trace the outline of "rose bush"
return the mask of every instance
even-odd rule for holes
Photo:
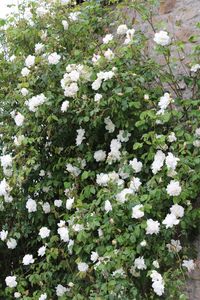
[[[200,85],[199,46],[195,48],[189,64],[185,65],[186,73],[178,77],[174,74],[174,58],[170,49],[183,50],[182,42],[174,40],[172,35],[151,23],[151,8],[155,1],[129,1],[130,8],[134,8],[152,27],[153,54],[148,54],[146,50],[149,41],[138,25],[134,25],[121,14],[125,1],[114,7],[90,1],[75,7],[71,1],[41,1],[20,5],[19,13],[1,22],[1,39],[2,47],[0,67],[1,73],[1,123],[0,240],[0,279],[0,298],[5,299],[72,299],[76,300],[87,299],[103,300],[108,299],[187,299],[183,286],[187,275],[195,266],[195,253],[191,249],[188,238],[197,225],[200,212],[194,205],[200,191]],[[180,86],[183,80],[191,96],[186,99]],[[166,63],[161,65],[155,60],[156,56],[164,57]]]

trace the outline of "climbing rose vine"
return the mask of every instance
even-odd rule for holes
[[[195,47],[190,61],[184,66],[185,74],[176,75],[176,69],[179,59],[174,52],[184,51],[182,41],[176,41],[171,33],[152,22],[151,14],[158,1],[122,1],[118,6],[114,0],[111,6],[103,6],[101,1],[86,1],[83,5],[75,6],[73,1],[25,1],[19,7],[19,13],[8,17],[6,21],[1,20],[0,36],[2,47],[0,58],[1,81],[0,92],[1,107],[0,188],[0,299],[42,300],[49,299],[99,300],[132,299],[138,300],[151,299],[187,299],[183,286],[188,273],[196,267],[195,254],[190,248],[189,238],[197,223],[199,216],[195,203],[200,191],[200,66],[198,62],[199,48]],[[138,17],[153,26],[148,38],[142,30],[140,22],[134,22],[122,13],[127,4],[130,10],[134,9]],[[184,83],[187,90],[187,97],[181,87]],[[152,50],[147,52],[149,42]]]

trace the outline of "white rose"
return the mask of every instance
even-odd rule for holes
[[[161,31],[157,33],[155,33],[154,40],[158,45],[160,45],[165,46],[170,44],[171,40],[167,32],[165,31]]]
[[[25,63],[26,67],[27,67],[29,68],[35,64],[35,56],[30,55],[26,58]]]
[[[35,263],[34,262],[33,256],[34,255],[28,254],[23,257],[23,262],[22,260],[23,265],[27,265]]]
[[[11,288],[13,288],[17,286],[16,276],[7,276],[5,280],[7,286]]]
[[[122,24],[120,25],[119,25],[117,29],[117,33],[118,35],[122,35],[126,34],[126,33],[128,29],[128,28],[126,24]]]
[[[87,272],[88,268],[89,268],[88,264],[84,263],[85,262],[82,262],[78,263],[78,270],[81,272]]]
[[[63,19],[62,24],[64,28],[64,30],[67,30],[69,26],[68,22],[65,20],[64,21]]]
[[[15,115],[14,120],[17,126],[22,126],[25,118],[24,117],[21,113],[19,113],[19,112]]]
[[[36,201],[30,198],[29,198],[26,203],[26,208],[27,208],[29,213],[37,211],[37,205]]]
[[[145,207],[143,205],[139,204],[133,207],[132,208],[132,218],[138,219],[144,216],[144,212],[141,210]]]
[[[167,190],[166,188],[168,195],[173,196],[179,196],[182,190],[182,189],[179,182],[174,180],[171,180],[169,184],[167,186]]]
[[[21,71],[21,75],[24,77],[29,75],[30,71],[27,67],[24,67]]]
[[[11,238],[7,241],[7,245],[8,249],[15,249],[17,245],[17,241],[15,239]]]
[[[58,64],[61,58],[61,56],[55,52],[53,53],[52,53],[48,56],[48,60],[49,64],[55,65]]]
[[[46,227],[42,227],[39,232],[40,237],[43,239],[47,237],[49,237],[50,233],[50,230]]]

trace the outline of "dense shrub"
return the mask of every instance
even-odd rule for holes
[[[1,22],[1,39],[3,46],[0,63],[1,77],[1,170],[0,193],[1,199],[0,232],[0,295],[1,299],[72,299],[76,300],[87,299],[103,300],[108,299],[186,299],[183,286],[187,273],[195,267],[195,254],[189,246],[188,239],[197,224],[199,213],[194,204],[200,190],[200,126],[200,82],[199,47],[195,48],[189,64],[184,66],[186,71],[181,77],[174,74],[174,58],[170,50],[183,51],[183,44],[154,24],[151,39],[154,50],[147,54],[148,39],[138,25],[133,25],[123,15],[123,2],[118,6],[103,6],[95,1],[74,7],[67,1],[44,3],[40,1],[20,6],[20,13]],[[141,15],[144,21],[152,24],[149,6],[156,5],[155,1],[133,1],[128,8],[134,7]],[[180,84],[183,80],[191,96],[185,99]],[[156,56],[165,58],[165,63],[161,65],[155,60]]]

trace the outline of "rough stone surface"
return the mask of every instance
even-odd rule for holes
[[[162,1],[161,2],[159,12],[160,14],[164,14],[168,13],[172,11],[176,3],[176,0],[164,0]]]

